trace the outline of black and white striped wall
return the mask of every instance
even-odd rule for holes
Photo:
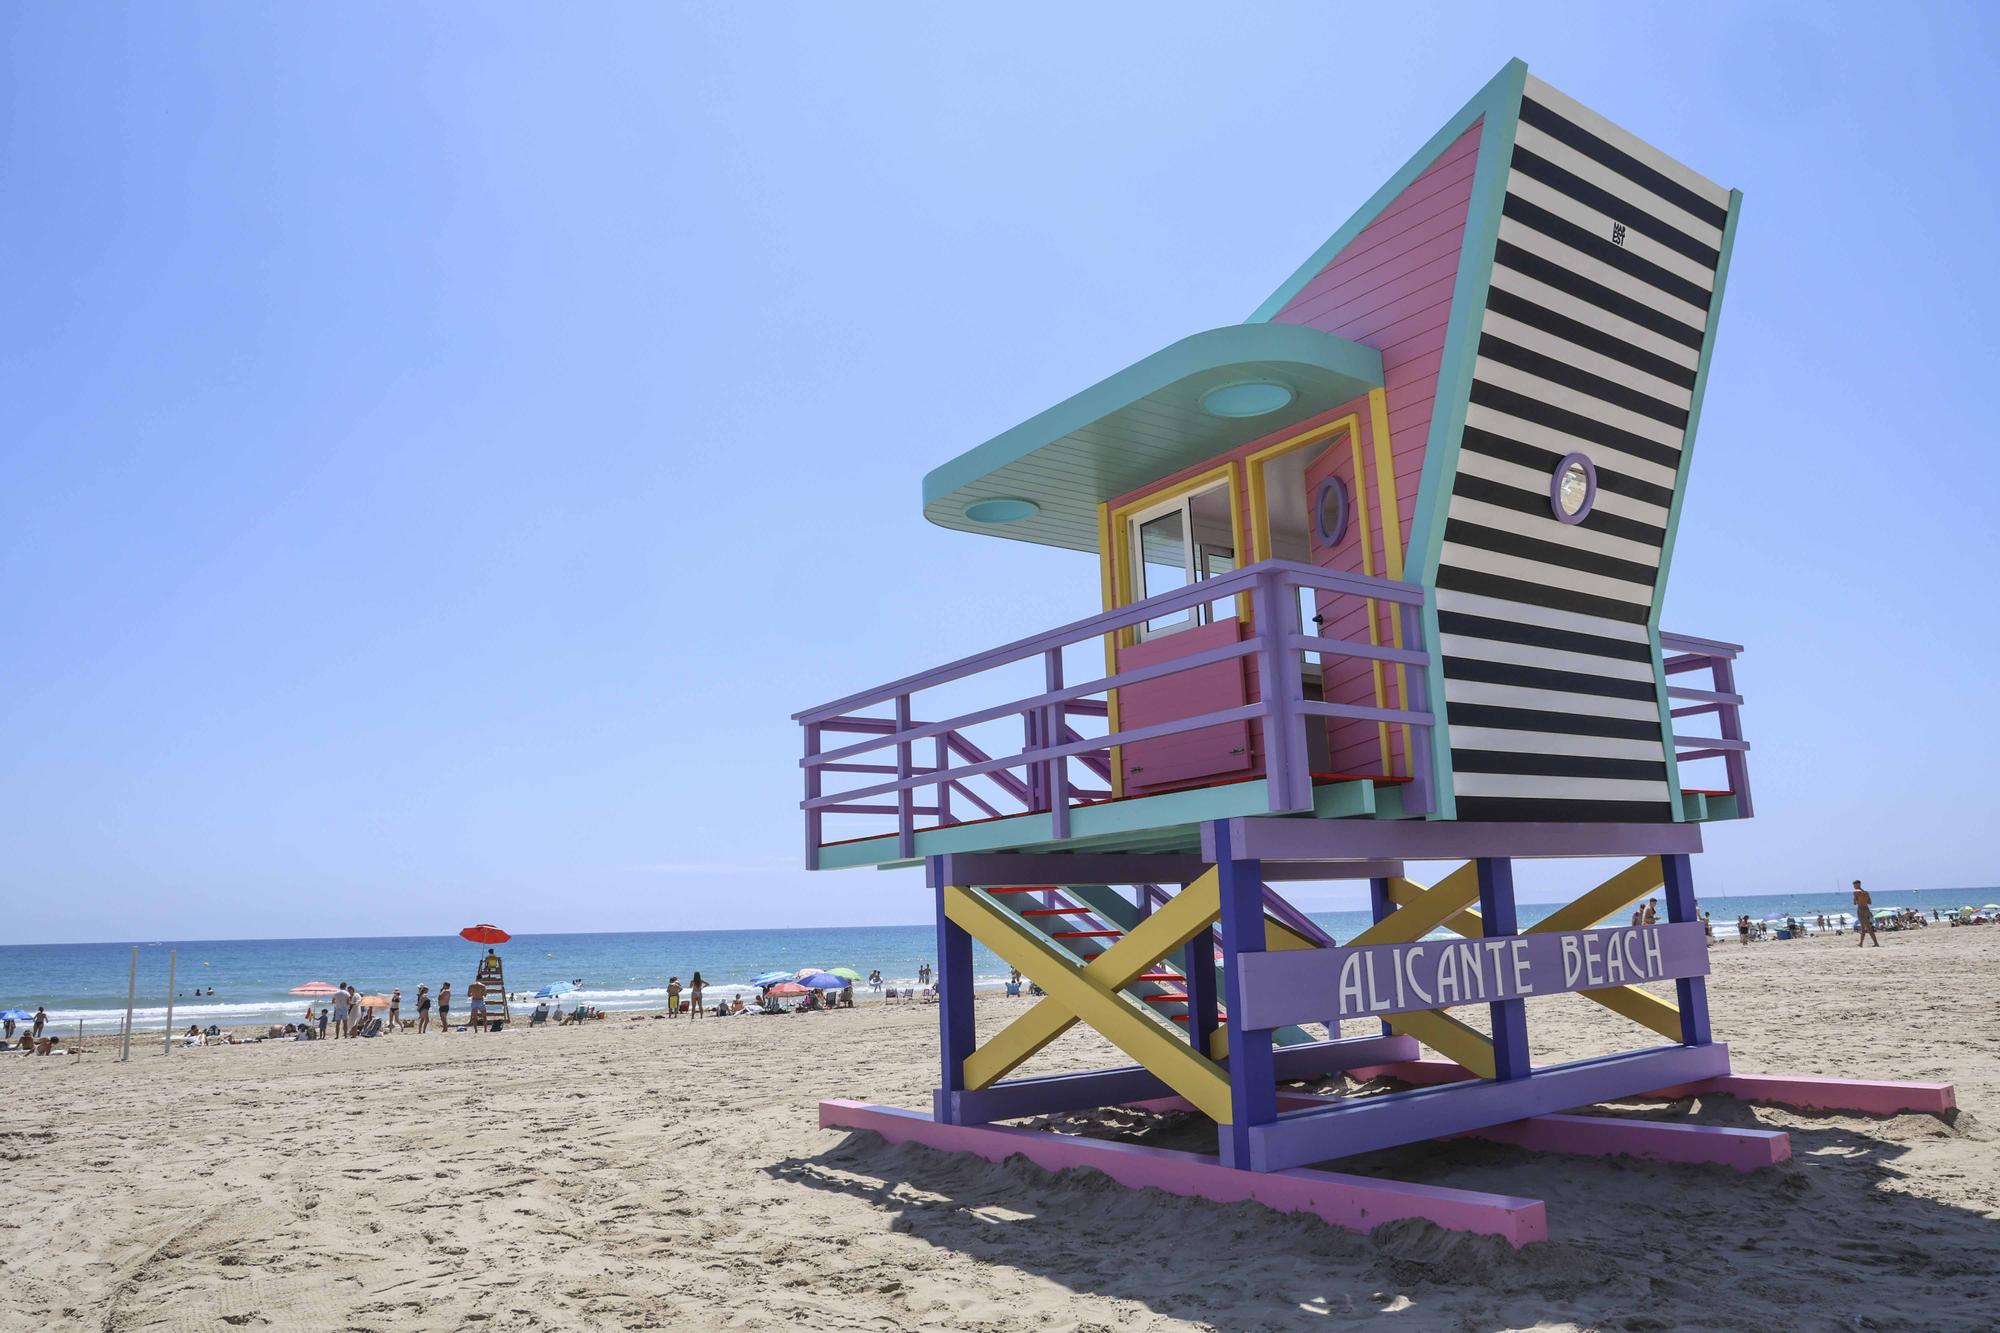
[[[1723,239],[1730,193],[1530,76],[1520,115],[1436,582],[1454,788],[1460,819],[1658,821],[1674,817],[1648,624]],[[1551,508],[1551,481],[1560,459],[1575,451],[1591,458],[1598,484],[1594,508],[1580,524],[1559,522]]]

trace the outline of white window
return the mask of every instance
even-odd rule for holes
[[[1232,572],[1237,566],[1228,484],[1224,482],[1138,511],[1127,520],[1136,600],[1151,598]],[[1162,615],[1137,628],[1141,640],[1219,619],[1215,606],[1203,605]]]

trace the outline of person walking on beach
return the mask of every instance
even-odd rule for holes
[[[387,1022],[387,1030],[396,1031],[400,1025],[400,988],[396,988],[392,992],[388,1009]]]
[[[450,984],[448,980],[441,984],[438,992],[437,999],[440,1033],[449,1033]]]
[[[692,974],[689,986],[691,1009],[691,1018],[696,1019],[703,1017],[703,992],[705,983],[701,974],[698,970]]]
[[[930,983],[932,970],[930,964],[924,963],[918,970],[918,981],[920,986],[928,987]]]
[[[427,985],[420,984],[417,991],[416,1000],[418,1018],[416,1032],[421,1034],[427,1031],[429,1023],[431,1003]]]
[[[1741,944],[1746,947],[1750,941],[1750,919],[1746,913],[1738,916],[1737,927]]]
[[[879,968],[871,970],[868,979],[868,984],[871,992],[880,992],[883,987],[883,979]]]
[[[470,1001],[470,1010],[471,1028],[474,1033],[483,1033],[486,1029],[486,987],[481,983],[476,981],[469,986],[467,991]]]
[[[1852,894],[1857,916],[1857,928],[1859,937],[1857,947],[1865,947],[1871,939],[1879,949],[1880,945],[1873,921],[1872,896],[1863,886],[1861,881],[1857,879],[1852,883]]]
[[[349,996],[347,984],[343,982],[337,990],[332,1002],[334,1035],[336,1039],[345,1038],[348,1034]]]

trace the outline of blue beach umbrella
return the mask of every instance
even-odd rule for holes
[[[552,998],[568,993],[576,988],[568,983],[557,982],[546,985],[535,992],[535,996],[539,998]]]
[[[0,1013],[0,1020],[10,1020],[18,1022],[31,1022],[33,1018],[33,1013],[18,1009],[12,1009]]]
[[[776,984],[780,982],[793,980],[793,974],[786,972],[766,972],[750,979],[749,985],[764,987]]]
[[[798,984],[814,989],[829,990],[838,990],[847,988],[851,983],[845,979],[829,973],[822,972],[800,978]]]

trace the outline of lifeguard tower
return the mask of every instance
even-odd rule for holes
[[[946,528],[1096,554],[1102,613],[801,712],[808,867],[924,867],[937,902],[942,1070],[931,1113],[827,1101],[821,1121],[986,1156],[1095,1167],[1127,1183],[1308,1211],[1353,1228],[1411,1215],[1525,1242],[1546,1234],[1541,1202],[1307,1170],[1308,1165],[1444,1135],[1473,1134],[1550,1150],[1764,1166],[1789,1153],[1782,1133],[1564,1114],[1600,1101],[1699,1090],[1862,1110],[1944,1109],[1949,1086],[1736,1077],[1707,1017],[1707,955],[1690,866],[1706,824],[1754,813],[1731,643],[1662,631],[1661,612],[1742,199],[1510,63],[1243,323],[1184,337],[944,464],[924,478],[924,515]],[[1219,1131],[1213,1156],[1049,1133],[1000,1122],[1135,1103],[1210,1117]],[[1571,1064],[1535,1065],[1528,1043],[1529,1002],[1554,1022],[1565,1004],[1595,1003],[1630,1021],[1644,1045]],[[1621,857],[1628,866],[1524,932],[1516,928],[1515,873],[1553,857]],[[1047,992],[998,1031],[975,1032],[972,963],[975,938]],[[1376,924],[1338,944],[1282,895],[1289,882],[1367,880]],[[1081,1022],[1136,1062],[1116,1069],[1013,1078],[1018,1067]],[[1598,929],[1653,894],[1664,898],[1664,921]],[[1430,887],[1404,877],[1406,860],[1464,862]],[[1340,1073],[1406,1085],[1394,1091],[1322,1088]]]

